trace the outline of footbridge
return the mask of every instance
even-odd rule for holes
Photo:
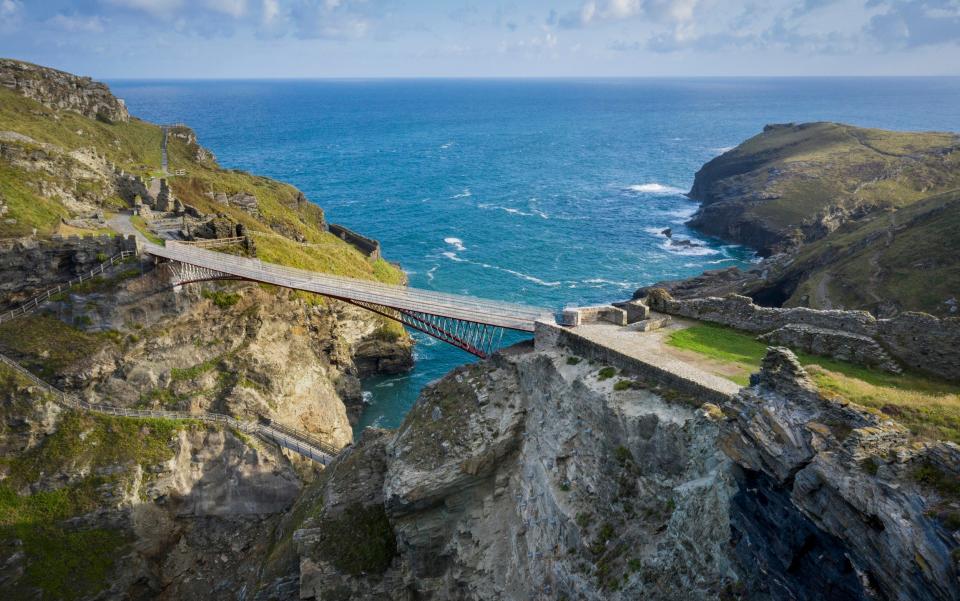
[[[291,289],[314,293],[358,306],[399,322],[482,358],[486,357],[500,347],[505,329],[532,333],[537,320],[555,321],[549,309],[438,292],[332,275],[282,266],[168,241],[166,247],[144,242],[143,253],[172,263],[173,283],[178,285],[210,280],[243,280],[275,285]]]

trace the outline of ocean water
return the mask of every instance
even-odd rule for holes
[[[699,166],[772,123],[826,120],[892,129],[960,131],[960,78],[806,79],[420,80],[226,81],[114,81],[109,83],[136,116],[156,122],[187,122],[224,165],[290,182],[325,209],[328,219],[382,240],[386,257],[402,264],[413,286],[553,307],[627,299],[636,288],[663,279],[688,277],[707,269],[750,263],[752,251],[707,238],[682,225],[697,206],[684,196]],[[417,333],[416,369],[403,376],[373,378],[363,383],[368,406],[358,429],[371,425],[396,428],[424,385],[473,357]],[[701,245],[693,248],[670,247],[660,231],[666,228]]]

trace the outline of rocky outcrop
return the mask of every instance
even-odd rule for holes
[[[129,115],[123,101],[115,97],[105,84],[57,70],[11,59],[0,59],[0,85],[57,110],[71,110],[87,117],[111,123],[129,121]]]
[[[867,218],[882,207],[902,204],[904,197],[948,190],[958,182],[955,173],[960,141],[955,134],[908,133],[866,129],[835,123],[767,125],[762,133],[705,164],[697,173],[689,197],[702,203],[689,224],[707,233],[756,248],[764,256],[825,236],[844,224]]]
[[[299,576],[301,598],[466,599],[846,599],[959,599],[960,585],[955,559],[960,540],[955,533],[960,472],[960,447],[941,443],[913,444],[905,429],[858,408],[821,397],[791,352],[772,347],[752,385],[719,406],[689,404],[687,398],[637,379],[622,387],[597,377],[601,365],[579,361],[559,345],[550,349],[516,348],[476,365],[460,368],[426,389],[397,432],[371,431],[310,486],[284,527],[294,529],[295,553],[265,589]]]
[[[109,236],[87,237],[70,236],[66,237],[57,236],[49,240],[39,240],[28,238],[0,243],[0,294],[6,303],[11,304],[88,272],[95,267],[123,251],[136,250],[136,241],[131,238]]]
[[[960,249],[960,239],[954,233],[960,218],[960,139],[954,133],[902,132],[867,129],[832,123],[767,126],[763,132],[705,164],[697,174],[689,196],[702,203],[689,224],[709,234],[752,247],[766,259],[746,269],[732,268],[710,271],[684,281],[655,283],[678,297],[720,296],[731,292],[751,296],[761,305],[867,310],[879,317],[893,317],[905,311],[920,311],[941,317],[957,315],[955,258]]]
[[[947,442],[911,446],[905,429],[865,411],[820,396],[791,351],[781,348],[770,348],[756,383],[722,409],[731,418],[723,423],[719,443],[724,452],[752,476],[744,480],[757,486],[758,495],[771,488],[779,492],[770,509],[754,508],[767,524],[779,523],[779,528],[761,533],[760,545],[755,539],[748,556],[756,557],[755,578],[771,579],[790,591],[798,565],[826,565],[819,591],[832,598],[960,599],[960,577],[954,557],[959,544],[949,520],[938,519],[944,506],[953,507],[960,481],[960,448]],[[788,526],[798,513],[817,527],[811,536],[799,542]],[[791,543],[789,562],[764,559]],[[749,512],[740,519],[753,519]]]
[[[228,430],[217,430],[196,424],[100,417],[78,414],[45,400],[41,394],[4,370],[0,379],[0,444],[5,460],[0,470],[0,488],[5,493],[4,518],[0,523],[0,597],[11,599],[58,597],[68,590],[72,598],[125,599],[132,598],[194,598],[199,595],[220,599],[235,598],[257,583],[259,558],[280,512],[292,505],[302,485],[294,467],[272,446],[248,440]],[[30,513],[38,498],[61,500],[41,513]],[[52,564],[72,566],[66,571],[50,570]]]
[[[712,598],[733,586],[725,545],[730,533],[725,517],[732,483],[724,474],[725,458],[711,445],[718,428],[710,418],[691,407],[671,405],[654,392],[638,389],[613,393],[612,384],[598,380],[593,366],[568,364],[562,355],[516,351],[483,365],[461,368],[426,390],[396,435],[377,434],[332,466],[316,484],[315,496],[342,502],[341,489],[363,487],[361,507],[384,509],[396,545],[389,559],[359,578],[342,568],[345,550],[371,541],[345,536],[333,544],[320,544],[324,529],[312,520],[299,533],[301,596],[317,599],[350,594],[357,598],[487,599],[572,598],[592,599],[673,598]]]

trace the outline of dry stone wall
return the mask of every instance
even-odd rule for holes
[[[908,312],[889,319],[877,319],[866,311],[820,310],[805,308],[776,308],[756,306],[751,298],[735,294],[725,296],[690,299],[674,299],[664,289],[654,289],[648,293],[646,300],[651,309],[665,313],[724,325],[750,332],[768,334],[771,342],[799,344],[800,350],[861,362],[883,368],[885,361],[883,352],[888,353],[900,364],[955,381],[960,381],[960,318],[940,318],[922,313]],[[854,349],[854,345],[863,345],[863,339],[852,339],[851,335],[863,337],[876,343],[877,347]]]
[[[370,258],[376,260],[381,258],[381,254],[380,243],[376,240],[361,235],[341,225],[330,223],[329,228],[330,233],[342,239]]]

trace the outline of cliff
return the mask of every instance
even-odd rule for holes
[[[301,457],[238,431],[193,422],[104,417],[63,408],[14,371],[0,368],[0,597],[51,599],[191,598],[240,599],[255,587],[269,541],[283,514],[318,470]],[[168,267],[129,257],[44,303],[36,312],[0,323],[0,351],[47,381],[86,400],[127,408],[224,413],[247,421],[262,418],[309,433],[338,449],[353,442],[350,421],[361,408],[359,377],[369,373],[402,371],[412,365],[412,343],[400,327],[350,305],[266,286],[225,282],[173,286]],[[327,231],[323,211],[291,185],[220,167],[187,126],[170,129],[165,142],[171,174],[160,181],[163,129],[130,116],[104,85],[46,68],[0,60],[0,303],[8,309],[44,290],[87,272],[132,244],[125,228],[155,223],[149,235],[192,239],[242,236],[245,242],[226,251],[257,255],[263,260],[360,278],[403,283],[403,272],[382,258],[368,256]],[[165,220],[190,226],[166,231],[155,225]],[[133,210],[140,214],[123,220],[116,214]]]
[[[769,258],[749,269],[730,268],[710,271],[690,280],[656,283],[678,298],[746,294],[762,305],[828,309],[866,309],[880,317],[892,317],[904,311],[920,311],[939,316],[957,316],[956,291],[960,285],[960,269],[954,258],[960,250],[960,239],[954,233],[960,222],[960,142],[955,134],[891,132],[830,123],[768,126],[762,133],[706,164],[697,174],[690,197],[703,203],[689,224],[714,236],[751,246]]]
[[[88,118],[109,122],[125,122],[129,120],[129,115],[124,103],[113,95],[105,84],[94,81],[88,77],[82,77],[25,62],[8,59],[0,59],[0,85],[41,103],[53,109],[74,111]]]
[[[719,407],[639,379],[602,379],[600,366],[579,360],[564,348],[514,348],[480,364],[459,369],[425,390],[397,433],[368,430],[361,443],[342,455],[304,494],[284,521],[261,584],[262,598],[272,598],[273,582],[299,581],[299,598],[470,599],[959,599],[956,487],[960,484],[960,449],[949,443],[914,443],[902,428],[859,408],[820,397],[789,350],[771,348],[755,384]]]
[[[823,237],[848,222],[909,205],[923,198],[960,187],[960,137],[951,133],[911,133],[859,128],[835,123],[768,125],[764,131],[704,165],[697,173],[689,197],[703,203],[689,224],[710,234],[753,247],[766,255]]]

